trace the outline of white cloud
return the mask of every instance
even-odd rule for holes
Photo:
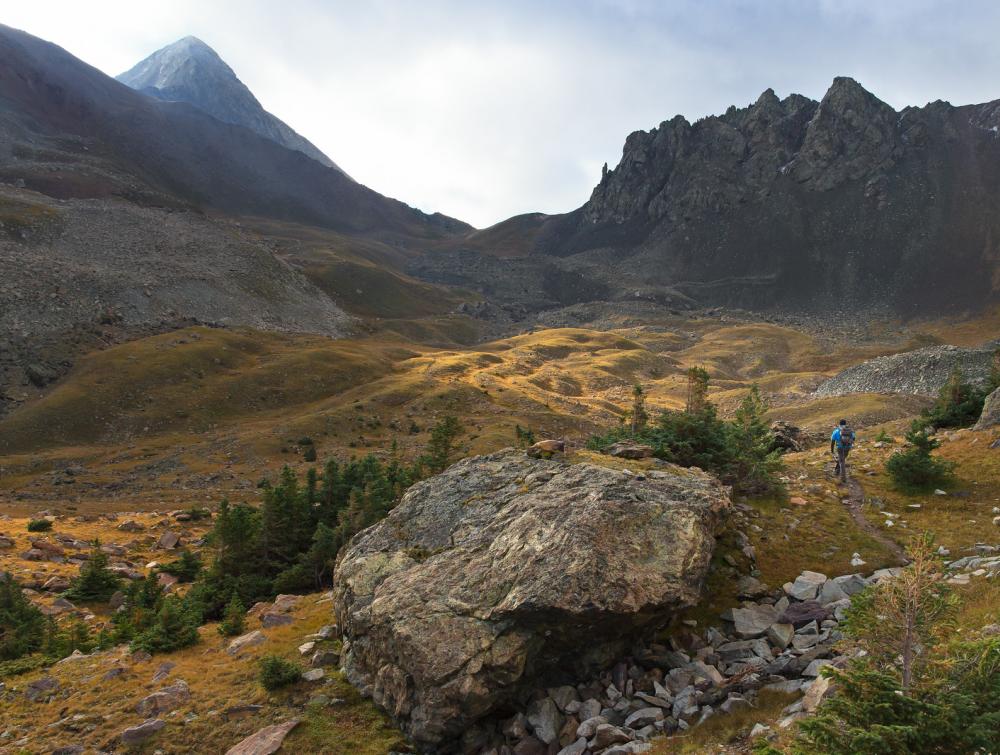
[[[615,164],[627,133],[682,113],[690,119],[752,102],[769,85],[782,95],[795,91],[819,98],[834,75],[851,75],[896,107],[942,98],[958,103],[1000,97],[1000,51],[991,38],[1000,18],[1000,7],[984,2],[951,3],[838,0],[751,2],[740,0],[654,2],[650,0],[557,0],[544,3],[375,0],[363,4],[314,0],[141,3],[114,1],[35,0],[5,8],[4,22],[53,41],[113,76],[154,50],[184,35],[195,34],[214,47],[267,107],[315,143],[357,179],[379,191],[430,211],[441,211],[483,226],[524,211],[569,211],[587,199],[604,161]]]

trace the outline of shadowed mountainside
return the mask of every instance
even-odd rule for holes
[[[436,239],[471,229],[466,224],[441,215],[428,215],[377,193],[297,151],[286,148],[243,127],[222,122],[186,103],[157,100],[131,90],[52,44],[8,27],[0,27],[0,114],[6,138],[0,139],[0,180],[21,181],[28,187],[60,197],[117,196],[164,203],[163,193],[205,208],[297,221],[348,232]]]
[[[1000,297],[1000,101],[957,107],[941,101],[897,112],[849,78],[836,78],[820,103],[796,94],[780,99],[769,89],[754,104],[691,123],[679,116],[627,138],[619,166],[605,172],[587,204],[561,216],[520,216],[463,239],[454,252],[414,265],[424,277],[488,289],[508,270],[528,281],[554,266],[583,279],[573,287],[575,299],[644,299],[679,306],[689,299],[706,306],[724,305],[759,310],[882,312],[913,316],[942,312],[979,310]]]

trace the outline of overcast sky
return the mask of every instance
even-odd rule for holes
[[[584,203],[599,178],[602,163],[617,164],[626,135],[680,114],[692,119],[751,103],[769,86],[782,97],[795,91],[819,99],[835,75],[849,75],[896,108],[943,98],[957,105],[1000,98],[1000,3],[869,0],[674,0],[448,1],[182,0],[154,3],[91,0],[33,1],[4,4],[1,21],[54,42],[113,76],[160,47],[190,33],[211,45],[270,110],[308,138],[361,183],[427,211],[440,211],[482,227],[523,211],[564,212]]]

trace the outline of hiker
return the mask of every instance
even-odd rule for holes
[[[855,432],[849,427],[846,419],[841,419],[838,426],[833,432],[831,436],[831,453],[835,456],[836,460],[835,475],[839,475],[842,482],[847,483],[847,468],[846,461],[855,440]]]

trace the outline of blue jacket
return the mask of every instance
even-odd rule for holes
[[[831,436],[831,442],[838,448],[851,448],[855,440],[855,433],[847,427],[846,432],[842,438],[841,428],[837,427],[833,432]]]

